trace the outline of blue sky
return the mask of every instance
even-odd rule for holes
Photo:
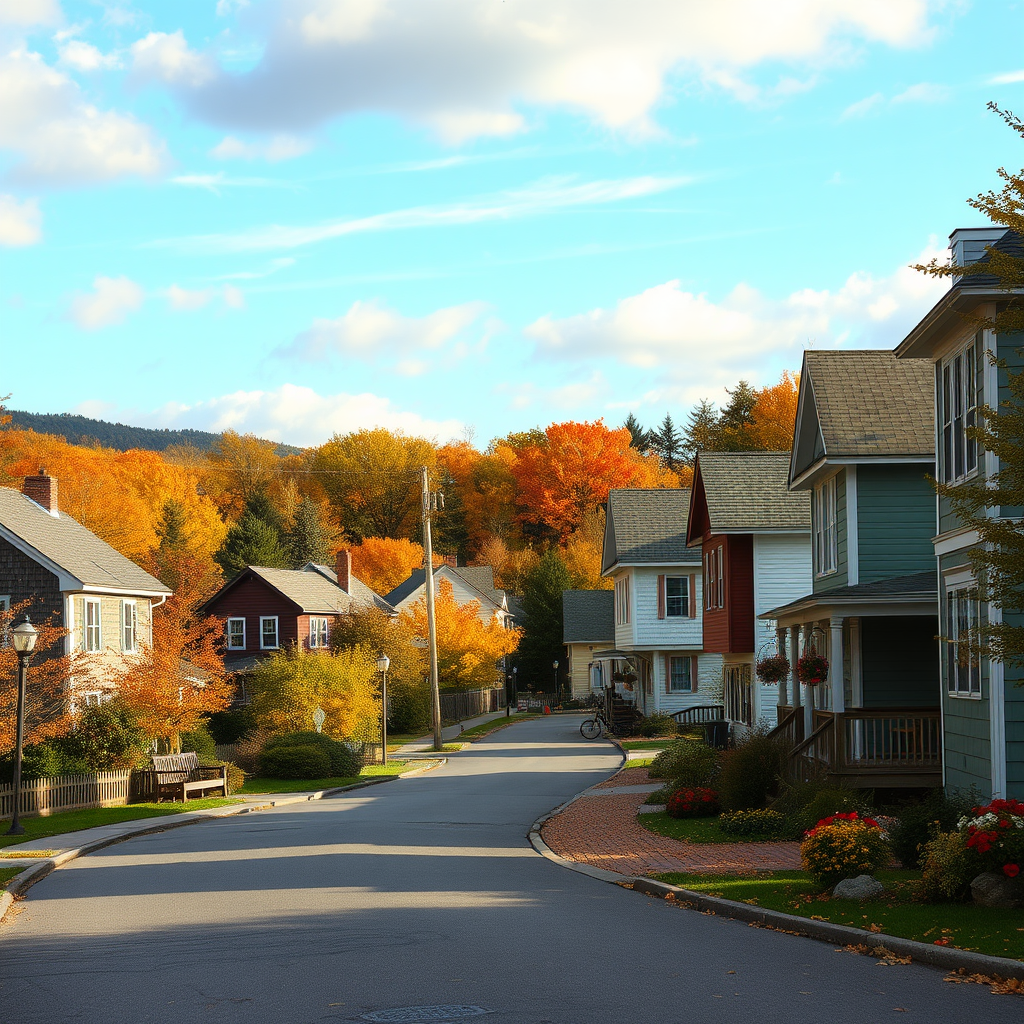
[[[1024,107],[1024,3],[983,0],[644,0],[184,0],[180,3],[0,0],[0,334],[12,407],[44,412],[73,411],[145,425],[247,431],[305,446],[373,424],[436,437],[491,437],[563,419],[685,418],[688,407],[743,378],[771,383],[810,346],[893,347],[943,289],[906,268],[922,256],[941,255],[951,229],[980,222],[964,199],[998,184],[995,168],[1024,166],[1024,146],[984,104]],[[32,369],[11,369],[20,348],[33,355]]]

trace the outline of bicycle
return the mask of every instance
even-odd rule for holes
[[[599,738],[606,732],[614,735],[614,729],[607,721],[603,713],[598,711],[593,718],[586,719],[581,723],[580,730],[581,734],[585,739],[592,740]]]

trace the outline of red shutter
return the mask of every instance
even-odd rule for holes
[[[657,576],[657,615],[658,619],[664,619],[666,616],[666,577],[663,573]]]
[[[696,618],[696,574],[690,574],[689,579],[688,595],[689,599],[689,618]]]

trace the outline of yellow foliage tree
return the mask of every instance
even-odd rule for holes
[[[614,586],[612,579],[601,576],[601,564],[606,515],[603,509],[598,509],[585,516],[579,528],[567,541],[564,552],[565,563],[576,589],[599,590],[612,590]]]
[[[756,400],[751,413],[752,422],[743,429],[750,450],[785,451],[792,449],[799,387],[799,375],[785,371],[777,384],[759,389],[755,392]]]
[[[518,595],[523,593],[527,579],[540,561],[540,556],[531,548],[511,550],[500,537],[490,537],[482,545],[475,564],[489,565],[493,568],[496,587]]]
[[[379,735],[380,702],[376,690],[378,675],[375,664],[376,652],[361,646],[332,653],[321,651],[310,651],[297,647],[276,653],[253,669],[249,684],[253,708],[258,724],[277,733],[313,730],[315,710],[319,707],[326,713],[322,732],[336,739],[368,739]]]
[[[493,686],[499,677],[498,661],[517,650],[521,636],[520,629],[506,630],[495,618],[486,623],[479,617],[480,603],[475,601],[460,605],[455,599],[451,584],[442,579],[435,596],[435,611],[439,677],[442,688],[471,689]],[[422,599],[401,615],[419,638],[427,637],[426,601]],[[420,654],[422,672],[428,672],[428,652],[423,649]]]
[[[385,595],[407,579],[413,570],[423,566],[424,551],[421,545],[405,538],[367,537],[359,544],[351,548],[353,574],[378,594]],[[434,555],[434,564],[438,565],[443,560]]]

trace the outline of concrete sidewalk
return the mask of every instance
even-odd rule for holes
[[[442,728],[442,743],[456,743],[463,731],[478,725],[508,717],[509,722],[516,722],[516,713],[506,717],[506,712],[503,708],[501,711],[490,713]],[[420,738],[405,744],[393,751],[389,751],[389,757],[401,757],[432,752],[433,740],[433,734],[428,734]]]

